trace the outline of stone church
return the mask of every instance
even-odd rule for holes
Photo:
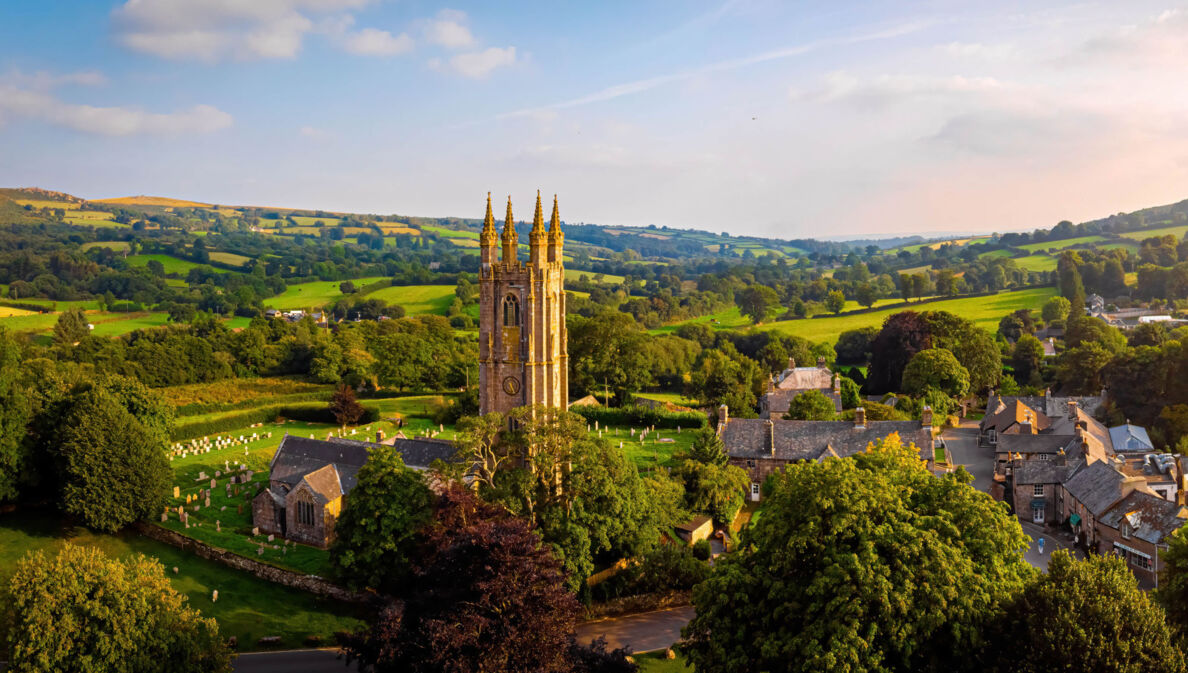
[[[564,289],[563,241],[556,197],[549,226],[545,227],[540,196],[538,191],[532,228],[529,234],[528,261],[519,260],[519,242],[509,197],[504,225],[498,241],[489,194],[484,224],[480,237],[480,317],[479,321],[480,395],[480,413],[507,412],[518,407],[537,404],[564,409],[568,406],[568,369],[566,316],[566,297]],[[497,248],[501,248],[501,255],[497,260]]]

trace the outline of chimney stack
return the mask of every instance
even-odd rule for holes
[[[854,411],[854,423],[855,429],[864,429],[866,425],[865,409],[862,407],[857,407]]]
[[[1020,424],[1020,434],[1034,434],[1032,430],[1033,427],[1031,421],[1025,421]]]
[[[796,361],[795,361],[794,357],[789,357],[788,360],[788,369],[795,369],[796,365]]]
[[[725,403],[719,407],[719,417],[718,421],[719,429],[723,428],[727,425],[729,418],[729,412],[728,407]]]
[[[933,414],[932,410],[930,406],[924,406],[922,409],[921,425],[924,427],[931,427],[933,419]]]
[[[1075,421],[1077,418],[1077,414],[1078,404],[1076,400],[1072,400],[1070,399],[1067,404],[1068,416],[1069,420]]]
[[[385,438],[385,434],[383,430],[377,430],[376,435],[376,443],[382,444]]]
[[[774,424],[772,420],[769,419],[765,421],[766,438],[765,438],[770,456],[774,457],[776,452],[775,450],[774,429]]]
[[[817,367],[821,369],[827,368],[826,367],[826,359],[823,357],[818,357],[817,363]]]

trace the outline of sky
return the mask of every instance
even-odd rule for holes
[[[0,3],[0,185],[53,188],[87,198],[149,194],[224,204],[277,206],[385,214],[481,217],[488,190],[500,201],[511,195],[519,216],[529,217],[535,190],[559,196],[563,220],[627,226],[659,225],[784,238],[1020,230],[1088,219],[1188,199],[1188,2],[1044,2],[698,0],[432,3],[409,0],[57,0]]]

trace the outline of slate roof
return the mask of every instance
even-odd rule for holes
[[[328,465],[333,465],[337,474],[341,493],[348,493],[354,487],[358,470],[365,464],[372,449],[387,445],[341,438],[331,438],[326,441],[286,434],[270,464],[270,479],[294,486],[302,481],[305,476]],[[400,454],[406,466],[420,470],[427,469],[436,458],[451,462],[458,450],[453,442],[431,438],[397,438],[391,446]]]
[[[302,480],[309,485],[310,490],[324,503],[332,502],[343,495],[343,491],[339,476],[334,464],[327,464],[322,467],[305,475]]]
[[[1123,521],[1129,522],[1132,536],[1153,544],[1157,544],[1184,524],[1188,513],[1187,509],[1154,495],[1137,491],[1129,494],[1099,518],[1100,523],[1119,531]]]
[[[803,390],[814,389],[823,390],[832,388],[832,372],[826,367],[791,367],[783,371],[776,380],[776,388],[780,390]]]
[[[1128,424],[1109,428],[1108,432],[1115,452],[1149,452],[1155,450],[1146,430],[1141,427]]]
[[[1086,507],[1097,518],[1122,497],[1124,483],[1128,481],[1127,477],[1105,462],[1099,461],[1079,469],[1065,481],[1064,487],[1072,497]],[[1139,488],[1145,489],[1140,480]]]
[[[1025,485],[1059,483],[1063,482],[1072,468],[1070,466],[1052,461],[1025,461],[1014,469],[1013,476],[1015,485]]]
[[[996,448],[997,452],[1004,452],[1030,454],[1047,454],[1056,455],[1063,451],[1067,452],[1068,447],[1077,440],[1074,435],[1038,434],[1005,434],[999,436]]]
[[[699,529],[711,520],[711,517],[704,515],[699,515],[686,522],[674,526],[675,529],[681,532],[688,533],[692,533]]]
[[[1020,411],[1012,405],[1015,401],[1048,418],[1050,422],[1056,422],[1059,417],[1068,417],[1068,402],[1076,401],[1078,409],[1090,417],[1097,412],[1103,401],[1102,396],[1000,396],[995,393],[990,396],[987,406],[987,412],[980,425],[982,433],[992,427],[999,431],[1009,426],[1010,413],[1000,417],[1002,410],[1011,407],[1011,411],[1016,414]],[[1005,423],[1000,427],[996,426],[999,421]],[[1015,422],[1020,422],[1016,416]]]
[[[987,408],[994,410],[987,413],[980,425],[982,432],[992,428],[1001,435],[1010,427],[1027,422],[1031,423],[1036,432],[1042,432],[1050,426],[1050,420],[1038,407],[1027,404],[1020,398],[997,399],[997,405],[993,398]]]
[[[869,421],[862,427],[851,421],[809,421],[774,419],[730,419],[721,431],[721,437],[727,452],[733,458],[772,458],[791,461],[802,460],[816,460],[832,455],[847,457],[865,450],[869,444],[881,440],[892,433],[898,433],[904,443],[914,443],[926,458],[932,450],[931,428],[921,425],[920,421]]]

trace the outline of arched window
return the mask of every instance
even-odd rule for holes
[[[508,294],[503,301],[503,325],[506,327],[515,327],[520,326],[520,309],[518,297],[513,294]]]

